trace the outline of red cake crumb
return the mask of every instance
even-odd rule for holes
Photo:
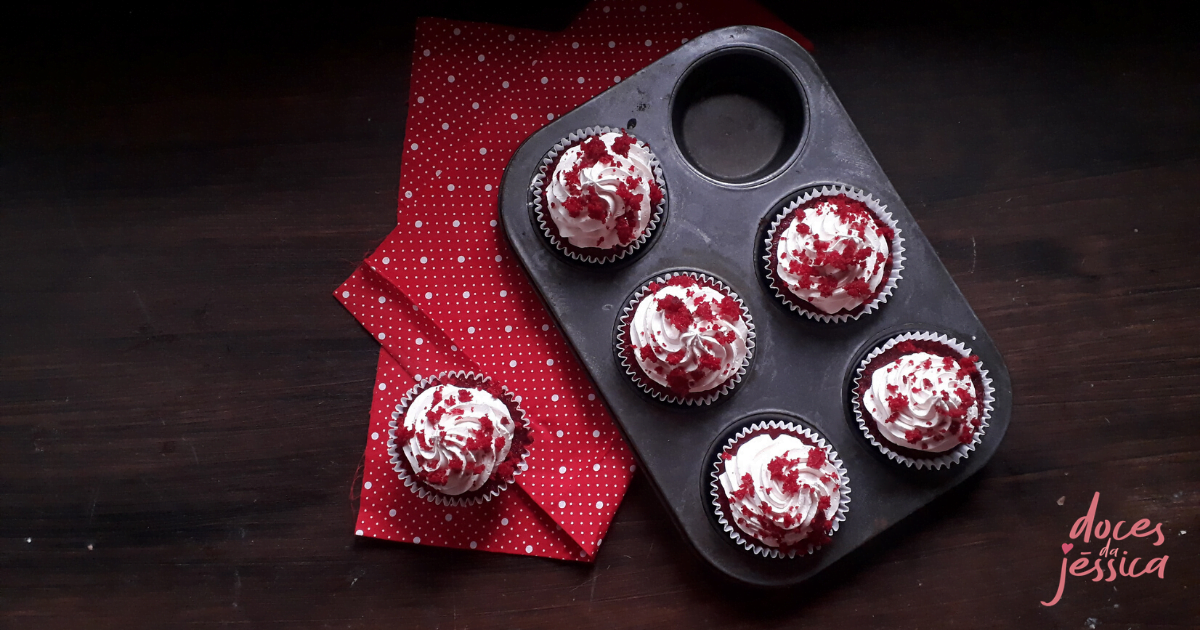
[[[629,212],[636,214],[640,208],[643,194],[633,192],[637,187],[640,181],[636,178],[631,176],[623,180],[618,181],[617,194],[629,209]]]
[[[827,462],[827,455],[824,449],[814,447],[810,449],[807,459],[806,465],[813,470],[818,470]]]
[[[719,312],[721,317],[727,321],[732,323],[737,321],[741,318],[742,310],[740,305],[737,300],[729,296],[723,296],[719,304]]]
[[[445,469],[437,469],[426,472],[423,480],[432,485],[445,485],[448,481],[449,471]]]
[[[588,168],[598,163],[603,164],[611,164],[612,159],[607,147],[599,137],[594,136],[587,139],[580,145],[583,151],[583,157],[580,163],[585,164],[584,168]]]
[[[571,196],[563,201],[563,206],[571,217],[577,218],[586,213],[588,217],[601,222],[606,220],[608,211],[607,206],[602,197],[598,195],[593,187],[587,187],[579,196]]]
[[[894,395],[888,396],[886,400],[889,410],[889,416],[885,422],[888,423],[895,421],[899,414],[909,403],[908,399],[904,394],[897,393]]]
[[[617,217],[615,224],[619,242],[624,246],[634,240],[636,228],[636,217],[634,213],[627,212]]]
[[[677,367],[667,375],[667,382],[669,390],[681,395],[685,395],[689,393],[690,380],[687,373],[683,368]]]
[[[494,431],[494,425],[490,419],[485,416],[479,418],[480,426],[474,430],[465,445],[468,450],[473,451],[480,451],[488,446],[490,438]]]
[[[515,459],[510,457],[497,466],[496,470],[493,475],[493,478],[505,480],[511,479],[515,473],[520,461],[519,459]]]
[[[681,274],[674,276],[668,280],[667,285],[687,288],[697,286],[698,282],[690,276]]]
[[[473,400],[473,396],[470,390],[465,389],[459,393],[459,397],[462,402],[469,402]]]
[[[633,137],[623,133],[613,140],[612,147],[613,152],[623,157],[628,157],[628,152],[630,147],[637,143]]]
[[[650,182],[649,191],[651,207],[656,207],[661,203],[664,197],[663,192],[657,182]]]
[[[790,460],[781,455],[771,460],[768,464],[767,468],[772,480],[780,483],[782,489],[786,494],[793,495],[797,494],[800,490],[800,485],[798,481],[799,471],[796,466],[799,464],[799,459],[794,459]]]
[[[673,295],[666,295],[658,299],[658,307],[668,322],[681,332],[685,331],[693,324],[693,317],[683,300]]]
[[[742,478],[740,487],[734,490],[730,495],[731,500],[741,501],[754,494],[754,484],[752,476],[748,473],[745,473]]]
[[[861,278],[857,278],[846,285],[844,289],[849,296],[857,298],[865,298],[871,295],[872,290],[866,280]]]
[[[701,356],[699,364],[701,368],[711,371],[719,370],[721,366],[721,360],[714,355],[705,353]]]

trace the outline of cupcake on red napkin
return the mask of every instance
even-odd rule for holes
[[[406,486],[423,498],[445,505],[466,505],[483,503],[500,494],[527,466],[525,459],[533,439],[526,416],[508,390],[483,376],[467,372],[441,373],[423,380],[407,392],[393,414],[389,432],[388,451],[395,470]]]

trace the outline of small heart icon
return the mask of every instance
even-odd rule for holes
[[[1065,543],[1061,545],[1061,546],[1063,553],[1066,554],[1070,552],[1073,548],[1073,544],[1067,543]]]

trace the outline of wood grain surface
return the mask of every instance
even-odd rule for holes
[[[812,11],[777,2],[776,10],[815,42],[817,60],[877,157],[1006,358],[1014,385],[1013,424],[986,471],[801,588],[759,593],[724,582],[692,555],[643,479],[636,479],[594,565],[376,542],[353,537],[355,475],[363,450],[378,346],[329,294],[394,226],[414,10],[351,13],[265,8],[249,13],[30,10],[7,20],[0,50],[0,626],[13,628],[244,627],[564,628],[665,627],[711,628],[952,627],[1189,628],[1200,626],[1200,172],[1200,45],[1185,24],[1150,7],[1096,5],[1077,13],[1018,3],[1013,9],[951,9],[938,4],[859,15],[841,6]],[[1058,605],[1042,606],[1055,592],[1070,530],[1100,491],[1098,519],[1161,522],[1166,541],[1126,540],[1129,557],[1170,555],[1165,574],[1103,582],[1070,576]],[[439,15],[560,29],[580,6],[449,4]]]

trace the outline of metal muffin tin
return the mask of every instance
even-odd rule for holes
[[[794,585],[811,577],[980,470],[997,450],[1010,420],[1011,382],[1000,354],[862,139],[809,53],[780,33],[756,27],[731,27],[710,32],[693,40],[532,135],[509,160],[500,192],[500,213],[510,244],[611,410],[673,520],[701,557],[727,576],[754,586]],[[943,470],[913,470],[886,459],[855,426],[848,397],[853,373],[866,353],[891,335],[911,330],[944,332],[969,346],[992,376],[996,406],[980,446],[961,462]],[[829,544],[809,556],[786,559],[764,558],[740,548],[716,523],[710,493],[711,469],[718,450],[738,429],[756,420],[779,418],[816,429],[834,447],[848,470],[851,502],[847,517]],[[802,192],[821,184],[846,184],[873,194],[896,219],[904,240],[905,267],[894,293],[879,310],[847,323],[817,323],[787,309],[766,285],[763,240],[771,219]],[[679,270],[694,270],[719,278],[744,300],[756,324],[757,346],[746,376],[733,392],[708,406],[665,404],[640,391],[622,369],[614,353],[614,326],[633,292],[660,273]],[[547,149],[573,131],[596,126],[624,127],[650,147],[661,162],[667,185],[667,214],[651,239],[633,255],[611,264],[582,264],[556,252],[532,220],[530,183]]]

